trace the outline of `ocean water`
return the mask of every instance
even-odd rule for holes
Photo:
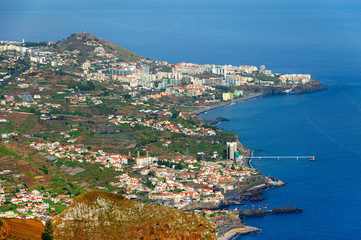
[[[124,47],[143,56],[158,60],[165,60],[172,63],[185,62],[243,65],[259,65],[264,64],[275,72],[290,73],[309,73],[328,86],[328,90],[309,94],[274,96],[268,96],[214,110],[201,116],[205,118],[226,117],[231,121],[221,123],[219,127],[237,133],[241,142],[255,151],[254,155],[316,155],[316,161],[284,159],[280,160],[253,160],[252,165],[266,175],[275,176],[287,182],[287,186],[270,190],[265,193],[267,200],[260,204],[269,204],[269,207],[290,206],[302,208],[304,212],[300,214],[277,215],[246,219],[248,224],[262,229],[262,233],[238,237],[241,239],[354,239],[361,235],[361,193],[360,189],[361,149],[361,1],[293,0],[231,0],[167,1],[161,0],[147,1],[143,0],[105,1],[86,0],[76,1],[15,0],[1,1],[0,16],[0,40],[53,41],[64,39],[72,33],[80,32],[83,24],[86,31]]]
[[[264,207],[267,203],[270,208],[284,206],[300,207],[305,211],[300,214],[276,215],[246,219],[247,224],[261,228],[263,233],[241,237],[238,239],[310,239],[314,237],[318,239],[349,239],[361,234],[361,223],[359,219],[361,212],[359,184],[360,186],[361,124],[361,85],[330,83],[329,90],[310,94],[275,96],[268,96],[214,110],[202,115],[205,118],[213,118],[221,116],[231,120],[227,122],[222,122],[218,127],[231,131],[237,132],[241,142],[253,149],[255,156],[289,156],[312,155],[316,156],[316,161],[289,159],[253,159],[251,165],[264,174],[277,177],[288,183],[285,187],[269,189],[263,196],[268,199],[254,205]],[[249,203],[247,208],[252,208]]]

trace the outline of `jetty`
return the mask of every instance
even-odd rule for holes
[[[252,159],[253,158],[261,160],[262,159],[293,159],[299,160],[300,159],[310,159],[308,160],[313,161],[315,160],[315,156],[246,156],[242,157],[245,158]]]
[[[237,235],[243,235],[247,234],[260,232],[261,230],[255,227],[242,225],[235,226],[237,225],[232,226],[232,225],[224,228],[217,232],[217,236],[218,240],[228,240],[232,239]]]

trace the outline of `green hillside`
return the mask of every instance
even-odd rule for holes
[[[63,41],[57,42],[54,47],[54,51],[61,52],[66,50],[71,51],[77,50],[80,52],[78,57],[82,60],[97,54],[93,51],[100,46],[94,46],[95,44],[99,45],[103,48],[106,53],[111,53],[118,57],[122,61],[127,62],[136,61],[142,58],[142,57],[124,48],[110,42],[97,37],[89,33],[80,33],[76,34],[73,34]]]

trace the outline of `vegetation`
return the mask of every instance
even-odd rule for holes
[[[9,154],[19,157],[20,155],[16,152],[1,145],[0,146],[0,152],[6,155],[10,155]]]
[[[83,91],[87,91],[94,90],[95,88],[95,86],[93,82],[89,81],[85,83],[77,82],[73,82],[69,84],[68,83],[68,88],[79,89],[77,90]]]
[[[54,233],[54,239],[71,239],[74,233],[78,239],[138,239],[142,238],[151,239],[161,237],[165,239],[216,239],[215,230],[214,225],[207,222],[201,215],[191,212],[186,212],[161,206],[149,205],[129,200],[119,195],[109,193],[101,191],[92,191],[77,197],[69,207],[55,219],[54,224],[55,228]],[[87,225],[87,231],[83,230]]]
[[[24,45],[26,47],[37,47],[46,46],[47,44],[47,42],[46,41],[42,41],[40,42],[25,42]]]
[[[1,208],[2,211],[13,211],[18,215],[17,206],[10,202],[11,197],[24,188],[29,192],[35,189],[41,192],[44,197],[43,202],[49,204],[48,213],[63,213],[55,222],[54,235],[74,232],[85,239],[132,239],[159,235],[165,238],[176,238],[213,239],[213,228],[195,214],[140,204],[142,202],[156,204],[161,201],[151,199],[148,189],[155,189],[158,183],[154,180],[158,173],[151,169],[135,169],[137,153],[158,157],[158,164],[175,177],[180,184],[195,184],[192,180],[202,168],[200,161],[217,162],[220,166],[224,166],[226,141],[236,141],[237,137],[234,133],[219,131],[216,127],[204,124],[192,111],[214,97],[209,91],[200,96],[163,96],[159,99],[147,98],[151,94],[161,95],[159,89],[132,88],[106,76],[102,79],[89,75],[85,78],[79,74],[82,62],[90,59],[92,72],[104,69],[107,61],[116,65],[120,61],[139,60],[141,57],[89,34],[72,34],[69,38],[56,44],[52,50],[58,51],[56,58],[49,57],[49,61],[65,61],[55,69],[49,64],[33,64],[35,71],[27,74],[16,84],[7,85],[0,97],[4,106],[12,110],[2,114],[9,121],[1,123],[0,134],[4,134],[4,144],[0,146],[0,169],[9,170],[11,174],[1,176],[2,186],[8,194],[5,202]],[[63,221],[62,217],[79,207],[79,201],[91,207],[81,212],[91,212],[95,209],[102,209],[99,222],[90,224],[89,234],[84,234],[83,223],[89,220],[82,219],[78,222]],[[107,157],[113,154],[129,155],[128,164],[122,163],[121,168],[109,167],[111,160]],[[101,189],[122,194],[135,194],[141,202],[135,203],[118,196],[106,194],[102,192],[84,193],[96,189]],[[149,66],[151,72],[172,72],[173,65],[159,62]],[[36,104],[26,104],[18,94],[25,91],[36,98]],[[52,239],[54,234],[49,220],[44,233],[37,239]],[[22,68],[19,64],[4,64],[0,67],[9,72],[15,72]],[[184,192],[183,188],[178,185],[167,190],[174,193]],[[220,87],[213,92],[219,95],[224,91],[234,90],[227,87]],[[122,173],[134,178],[134,182],[127,182],[121,179]],[[141,59],[136,63],[129,63],[137,68],[146,67]],[[72,206],[67,209],[68,199],[79,196]],[[59,221],[63,223],[67,231],[57,231]],[[186,76],[181,83],[184,88],[189,82],[190,77]],[[157,178],[166,185],[169,178]],[[44,147],[43,142],[55,144],[51,147]],[[124,229],[115,228],[113,224],[124,226]],[[104,50],[107,56],[99,54],[99,50]],[[22,89],[20,81],[29,86]],[[119,211],[127,208],[129,212]],[[62,147],[56,148],[58,142]],[[109,201],[112,207],[108,210]],[[60,201],[52,200],[59,197]],[[13,232],[11,238],[17,234]],[[96,229],[96,224],[101,227]],[[72,238],[67,236],[62,239]]]
[[[4,219],[1,219],[2,224],[0,227],[0,232],[2,239],[24,239],[29,240],[27,239],[36,240],[41,240],[42,234],[44,230],[42,224],[40,220],[20,219],[8,219],[2,218]]]
[[[119,59],[121,61],[135,61],[140,59],[140,56],[128,50],[105,40],[98,38],[94,35],[87,33],[83,34],[79,33],[77,34],[73,34],[65,40],[61,42],[56,43],[55,48],[54,46],[54,51],[59,51],[61,52],[66,50],[71,51],[77,50],[80,51],[79,58],[83,61],[90,56],[94,56],[94,46],[90,46],[83,44],[87,41],[91,41],[93,40],[103,45],[103,47],[106,52],[115,54]]]
[[[45,225],[44,232],[42,234],[42,240],[52,240],[53,238],[53,233],[54,231],[53,226],[51,220],[47,220]]]

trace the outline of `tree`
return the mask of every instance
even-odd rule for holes
[[[183,167],[181,163],[178,163],[175,165],[175,169],[179,170],[183,169]]]
[[[48,233],[44,232],[43,231],[41,238],[42,236],[42,240],[52,240],[53,239]]]
[[[179,112],[175,111],[172,115],[172,118],[177,118],[179,116]]]
[[[145,182],[145,186],[151,189],[154,189],[155,187],[150,180],[148,180]]]
[[[54,232],[53,226],[51,220],[47,220],[47,221],[44,228],[44,232],[42,234],[42,240],[52,240],[53,238],[53,230]]]

